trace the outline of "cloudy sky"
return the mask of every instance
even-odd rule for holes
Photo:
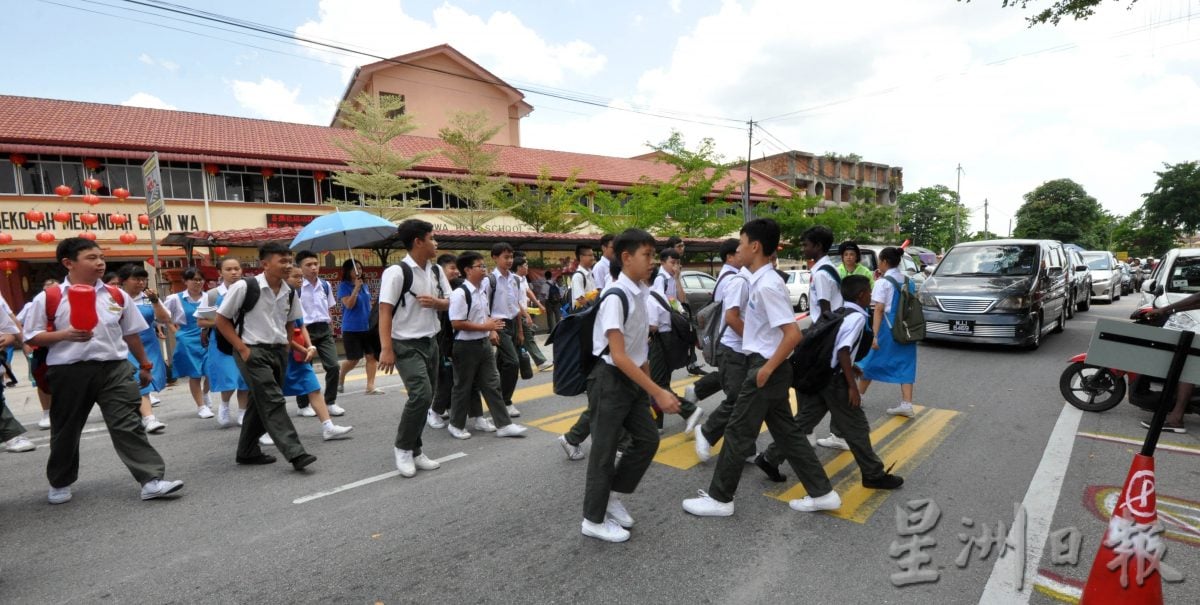
[[[747,155],[746,120],[763,120],[752,147],[755,158],[789,149],[858,154],[867,160],[904,167],[906,190],[939,184],[955,187],[956,165],[962,164],[961,196],[974,211],[973,229],[983,228],[983,200],[990,200],[992,231],[1004,234],[1023,194],[1050,178],[1074,178],[1114,214],[1129,213],[1153,187],[1161,163],[1195,160],[1200,131],[1200,0],[1110,1],[1090,21],[1029,29],[1020,9],[1001,9],[1001,0],[858,0],[843,2],[800,0],[581,0],[420,2],[412,0],[175,0],[175,2],[387,57],[447,42],[511,84],[592,101],[590,105],[530,92],[526,98],[536,109],[521,125],[525,146],[623,156],[636,155],[677,128],[692,142],[711,136],[729,160]],[[327,125],[354,66],[375,60],[357,54],[326,51],[213,23],[199,24],[124,0],[28,0],[8,7],[0,49],[8,60],[0,75],[0,93],[156,107]]]

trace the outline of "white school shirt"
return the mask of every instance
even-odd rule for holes
[[[595,288],[603,290],[611,279],[610,269],[611,263],[608,258],[603,256],[596,263],[592,269],[591,274]]]
[[[836,369],[838,365],[838,351],[845,347],[850,347],[850,356],[852,364],[857,353],[858,345],[862,332],[866,325],[867,317],[866,311],[853,302],[846,302],[844,306],[850,311],[840,325],[830,363],[830,367]]]
[[[258,301],[245,315],[241,338],[246,345],[288,345],[290,338],[289,324],[304,317],[299,301],[292,301],[290,314],[288,308],[291,289],[285,281],[281,284],[277,295],[269,286],[263,273],[255,277],[259,286],[260,294]],[[218,314],[234,322],[246,296],[247,284],[242,280],[230,286],[221,304],[217,310]]]
[[[838,282],[826,271],[818,269],[822,266],[829,266],[836,271],[836,267],[831,261],[829,256],[824,256],[815,263],[811,270],[810,301],[810,316],[814,323],[819,319],[822,311],[818,301],[824,300],[829,301],[830,311],[841,308],[844,303]]]
[[[646,296],[646,300],[648,319],[648,325],[656,327],[657,331],[662,334],[671,332],[671,315],[669,310],[665,308],[655,296],[657,294],[665,302],[669,305],[670,300],[662,289],[661,281],[655,279],[655,283],[647,291]]]
[[[605,291],[620,288],[626,293],[628,314],[627,318],[623,317],[622,303],[616,295],[608,297],[598,308],[592,335],[593,354],[600,356],[602,351],[608,346],[607,332],[613,329],[620,330],[623,334],[626,354],[637,367],[644,365],[648,358],[648,320],[646,302],[647,296],[647,288],[634,282],[623,273],[607,286]],[[601,357],[606,364],[613,365],[612,356],[604,353]]]
[[[521,312],[521,297],[524,297],[524,292],[521,288],[519,276],[510,271],[507,276],[501,275],[499,269],[494,269],[492,273],[496,281],[496,290],[493,301],[494,305],[490,312],[492,317],[508,320],[512,320]]]
[[[722,304],[722,313],[720,318],[722,333],[720,343],[740,354],[744,354],[743,339],[736,331],[726,325],[724,315],[728,310],[737,309],[743,316],[748,301],[749,289],[749,272],[744,269],[738,270],[729,265],[725,265],[719,274],[720,280],[720,288],[713,299]]]
[[[743,350],[745,354],[758,354],[768,359],[773,356],[783,339],[782,326],[796,322],[787,291],[783,281],[769,262],[757,271],[750,273],[749,294],[747,304],[743,312],[744,329],[743,334]]]
[[[304,324],[309,325],[317,323],[329,323],[331,319],[330,309],[337,305],[331,286],[324,280],[318,277],[316,285],[302,278],[302,284],[298,294],[304,318]]]
[[[380,294],[379,301],[394,304],[391,338],[395,340],[408,340],[431,337],[440,331],[440,322],[435,309],[422,307],[417,301],[416,296],[421,295],[437,296],[438,290],[437,283],[441,283],[442,293],[450,293],[451,289],[444,273],[438,268],[437,278],[432,271],[436,265],[430,259],[424,268],[419,267],[411,256],[407,256],[400,262],[408,264],[412,272],[413,283],[402,306],[398,299],[403,287],[404,273],[399,265],[392,265],[385,270],[381,279]]]
[[[679,300],[677,282],[673,276],[660,266],[658,273],[651,287],[659,285],[659,291],[664,292],[669,299]]]
[[[13,321],[11,308],[4,299],[0,296],[0,334],[18,334],[20,330],[17,324]]]
[[[136,307],[133,297],[123,292],[123,304],[113,299],[108,289],[102,281],[97,280],[94,285],[96,292],[96,311],[99,323],[93,330],[93,338],[84,342],[61,341],[50,346],[47,355],[47,365],[64,365],[82,361],[114,361],[127,359],[130,352],[123,336],[138,334],[149,327]],[[35,297],[25,319],[24,330],[27,339],[47,331],[47,320],[45,304],[45,291]],[[56,286],[62,290],[62,297],[54,319],[55,330],[70,329],[70,303],[66,292],[71,283],[65,278],[63,283]]]
[[[575,301],[589,292],[597,288],[594,276],[586,269],[578,268],[571,278],[571,300]]]
[[[485,280],[479,289],[468,281],[464,281],[461,287],[454,289],[449,298],[449,317],[451,321],[467,321],[471,323],[482,323],[488,319],[489,313]],[[455,336],[455,340],[467,341],[484,339],[488,337],[489,331],[465,330],[459,330]],[[471,305],[468,309],[463,287],[467,288],[471,295]]]
[[[180,295],[187,297],[194,303],[199,303],[202,307],[205,297],[203,291],[198,299],[190,299],[186,290],[177,294],[171,294],[163,304],[171,316],[172,323],[178,326],[183,326],[188,322],[180,299]]]
[[[871,301],[877,305],[882,303],[885,314],[890,313],[895,289],[892,283],[884,278],[889,277],[894,279],[903,286],[905,284],[906,278],[898,268],[893,268],[885,273],[884,277],[875,282],[872,292]]]

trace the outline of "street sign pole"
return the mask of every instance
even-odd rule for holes
[[[143,174],[146,185],[146,196],[147,214],[150,220],[149,227],[151,242],[155,290],[161,297],[162,289],[159,254],[157,244],[156,225],[158,218],[165,213],[165,201],[162,189],[162,180],[158,153],[154,152],[148,160],[142,166]]]

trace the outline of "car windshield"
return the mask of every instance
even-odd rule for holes
[[[1023,276],[1034,275],[1037,246],[1027,245],[991,245],[989,246],[965,246],[952,249],[937,267],[937,276]]]
[[[1111,270],[1110,258],[1106,255],[1084,255],[1084,258],[1090,268],[1094,270]]]
[[[1200,256],[1191,256],[1187,257],[1179,256],[1175,261],[1171,268],[1169,279],[1166,288],[1166,292],[1186,293],[1190,294],[1200,292]]]

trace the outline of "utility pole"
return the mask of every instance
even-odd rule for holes
[[[987,238],[989,232],[988,229],[989,218],[988,211],[988,200],[989,199],[985,198],[984,205],[984,233]]]
[[[746,169],[746,177],[744,186],[742,203],[744,222],[749,222],[752,218],[750,203],[751,173],[751,159],[753,147],[753,137],[754,121],[751,119],[748,123],[749,127],[748,146],[745,169]]]
[[[962,205],[961,198],[961,176],[964,171],[960,162],[956,167],[956,205],[954,219],[954,239],[953,239],[955,246],[959,241],[959,232],[960,210]]]
[[[1010,237],[1011,239],[1012,233],[1012,220],[1010,217],[1008,225],[1008,237]]]

